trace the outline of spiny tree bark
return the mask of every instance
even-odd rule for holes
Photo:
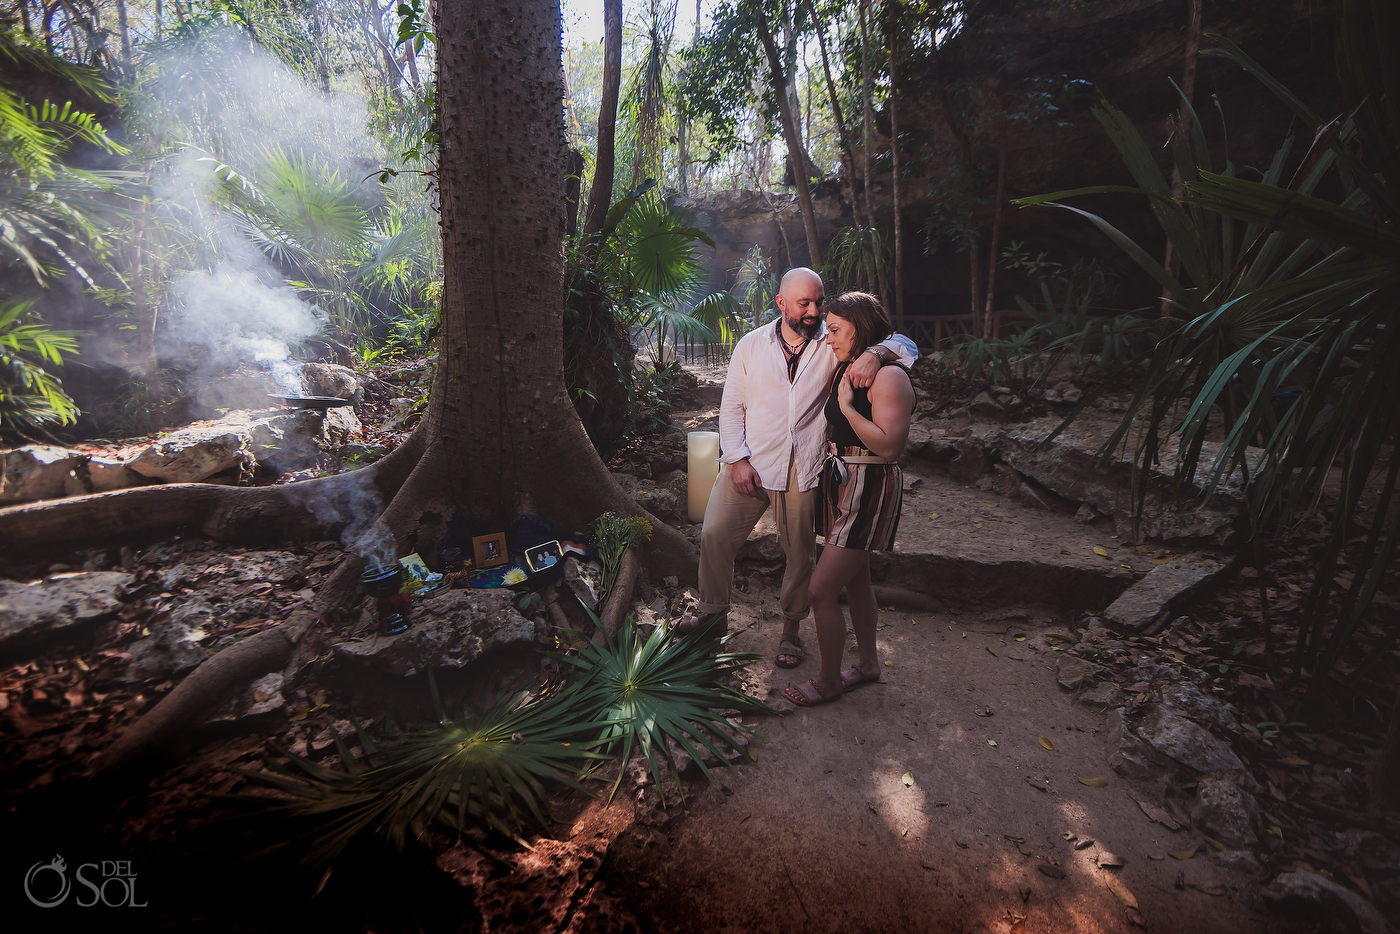
[[[273,488],[233,488],[196,484],[140,489],[0,510],[0,550],[14,554],[46,544],[191,527],[223,540],[261,540],[337,533],[351,517],[345,514],[357,491],[387,504],[373,524],[391,536],[398,553],[431,547],[457,509],[466,510],[478,530],[502,529],[514,513],[527,510],[567,527],[581,527],[603,512],[646,514],[618,487],[590,443],[566,396],[562,362],[563,203],[555,183],[564,167],[558,0],[480,0],[471,4],[442,4],[439,12],[440,164],[445,281],[439,363],[426,416],[408,440],[381,463],[356,473]],[[255,670],[278,665],[304,630],[352,595],[362,561],[349,555],[313,603],[283,627],[281,642],[269,635],[247,652],[224,658],[190,690],[167,697],[123,739],[108,763],[118,765],[164,738],[163,732],[188,721],[189,711]],[[679,531],[655,522],[644,556],[653,572],[693,577],[693,551]]]
[[[563,175],[565,145],[558,112],[562,96],[558,0],[482,0],[439,6],[440,172],[445,282],[439,362],[426,416],[405,444],[377,465],[351,474],[273,488],[233,488],[196,484],[140,489],[0,510],[0,548],[13,554],[42,544],[194,526],[215,538],[251,540],[337,533],[351,517],[345,514],[357,491],[388,503],[372,524],[390,535],[399,554],[432,547],[455,512],[465,509],[478,530],[502,529],[513,514],[526,510],[567,527],[580,528],[605,511],[645,515],[614,481],[589,441],[566,395],[562,361],[563,203],[556,184],[540,184]],[[271,635],[216,664],[186,691],[173,693],[130,729],[105,761],[117,766],[157,744],[233,681],[279,664],[305,630],[358,591],[359,557],[346,559],[312,604],[287,622],[278,640]],[[656,521],[643,557],[653,572],[693,578],[694,552],[679,531]]]

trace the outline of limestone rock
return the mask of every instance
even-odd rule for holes
[[[1231,771],[1244,770],[1244,765],[1228,744],[1219,739],[1195,722],[1164,707],[1154,706],[1148,710],[1137,727],[1138,735],[1160,754],[1199,774],[1218,776]]]
[[[341,365],[322,363],[308,363],[300,371],[302,387],[306,394],[351,400],[358,403],[363,397],[363,386],[359,377],[349,368]]]
[[[1193,827],[1233,848],[1247,848],[1259,844],[1256,823],[1260,810],[1257,801],[1233,782],[1206,777],[1197,783],[1197,794],[1190,811]]]
[[[73,473],[88,460],[87,455],[52,445],[27,445],[16,449],[0,452],[0,504],[27,502],[61,497],[86,490],[74,489]]]
[[[1103,671],[1101,667],[1079,657],[1068,655],[1060,655],[1057,664],[1057,680],[1062,688],[1072,691],[1077,690],[1092,680]]]
[[[1132,480],[1133,464],[1117,456],[1106,463],[1098,456],[1101,443],[1115,427],[1117,423],[1089,424],[1091,415],[1086,414],[1047,444],[1046,440],[1061,424],[1059,417],[1048,417],[1017,425],[987,429],[978,433],[984,446],[996,448],[1005,462],[1041,486],[1066,499],[1091,504],[1098,512],[1112,517],[1119,528],[1132,528],[1134,502]],[[1226,478],[1203,507],[1189,490],[1185,498],[1189,505],[1174,507],[1171,493],[1173,460],[1168,451],[1152,479],[1141,523],[1141,534],[1148,539],[1206,541],[1228,546],[1236,537],[1235,522],[1243,507],[1237,477]],[[1208,459],[1214,453],[1208,448],[1202,455]]]
[[[52,637],[76,634],[116,614],[122,606],[121,594],[134,580],[133,576],[122,572],[102,571],[57,574],[40,581],[27,583],[0,580],[0,658],[10,658],[33,649]]]
[[[413,603],[410,629],[397,635],[368,637],[332,646],[336,655],[345,660],[364,664],[381,673],[409,677],[431,668],[462,669],[494,650],[531,645],[537,636],[535,623],[521,615],[515,608],[510,590],[473,590],[446,590]]]
[[[1224,559],[1208,554],[1191,554],[1179,556],[1150,570],[1144,577],[1127,590],[1104,611],[1104,618],[1114,625],[1130,631],[1140,631],[1148,627],[1160,616],[1186,600],[1193,594],[1225,572],[1228,564]]]
[[[970,404],[970,409],[979,415],[997,417],[1004,414],[1004,409],[987,391],[981,391]]]
[[[214,617],[214,610],[203,598],[196,598],[178,607],[167,617],[156,617],[149,626],[150,632],[128,648],[131,657],[126,670],[127,677],[133,680],[143,680],[147,678],[168,678],[180,675],[196,667],[206,656],[206,652],[199,644],[206,636]]]
[[[124,462],[107,458],[91,457],[87,462],[89,488],[86,492],[109,492],[141,485],[147,482],[144,477],[127,467]]]
[[[616,473],[614,477],[622,489],[640,506],[658,518],[665,518],[679,515],[684,511],[685,497],[678,497],[673,490],[654,481],[641,479],[630,474]]]
[[[127,461],[126,466],[143,476],[169,483],[202,481],[235,467],[252,468],[253,461],[246,418],[240,425],[221,418],[218,422],[193,426],[171,433]]]
[[[990,464],[984,446],[972,439],[960,439],[953,444],[957,454],[949,464],[948,471],[951,478],[959,482],[966,483],[974,482],[989,470]]]
[[[1110,681],[1105,681],[1094,685],[1078,694],[1075,699],[1077,703],[1093,708],[1108,709],[1118,706],[1124,702],[1124,692],[1118,685]]]
[[[1394,934],[1394,929],[1377,907],[1360,894],[1330,879],[1308,870],[1300,869],[1282,873],[1273,880],[1263,892],[1264,898],[1282,909],[1293,911],[1300,907],[1310,908],[1319,919],[1327,918],[1335,922],[1335,926],[1323,930],[1358,932],[1360,934]]]
[[[259,462],[278,472],[289,472],[311,466],[333,444],[324,438],[327,414],[311,408],[257,412],[238,411],[212,422],[196,424],[169,434],[127,461],[126,466],[142,476],[163,482],[200,482],[237,467],[250,471]],[[335,423],[343,434],[359,421],[345,422],[345,416],[337,416]]]

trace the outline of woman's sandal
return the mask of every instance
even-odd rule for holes
[[[841,697],[841,691],[829,696],[821,693],[816,686],[815,679],[813,679],[795,686],[791,685],[784,689],[784,696],[790,701],[796,705],[804,707],[811,707],[835,701]]]
[[[844,692],[852,690],[866,684],[878,683],[880,679],[880,674],[866,675],[857,667],[852,667],[841,671],[840,676]]]
[[[805,653],[799,637],[782,639],[777,653],[775,657],[775,664],[781,668],[794,668],[801,664],[805,657]]]

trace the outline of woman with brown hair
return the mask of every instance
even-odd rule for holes
[[[880,679],[876,640],[878,607],[870,579],[869,552],[892,549],[902,503],[902,473],[896,461],[906,444],[915,397],[908,372],[901,365],[883,365],[869,389],[855,389],[844,376],[850,363],[892,332],[890,320],[877,297],[863,292],[847,292],[827,304],[826,339],[840,362],[825,409],[828,426],[828,453],[818,487],[817,532],[826,539],[809,586],[822,668],[813,680],[784,689],[785,697],[799,706],[811,706],[837,699],[844,690]],[[846,622],[837,598],[845,588],[858,650],[857,664],[842,671],[841,664],[846,638]]]

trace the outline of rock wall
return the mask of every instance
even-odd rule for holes
[[[907,62],[898,116],[908,174],[902,189],[906,309],[914,315],[962,314],[968,310],[970,292],[967,257],[944,245],[928,256],[922,227],[935,212],[934,187],[951,172],[958,143],[946,117],[939,90],[949,81],[978,89],[980,117],[971,134],[981,200],[972,217],[985,236],[991,228],[995,173],[1000,149],[1006,152],[1005,200],[1067,188],[1131,182],[1121,160],[1090,111],[1102,99],[1128,114],[1166,165],[1170,121],[1177,109],[1188,17],[1188,0],[1087,0],[1012,11],[945,45],[936,59]],[[1225,35],[1324,115],[1339,109],[1332,46],[1337,7],[1333,0],[1228,0],[1204,4],[1204,32]],[[1226,154],[1247,175],[1251,166],[1263,166],[1294,125],[1289,112],[1251,76],[1223,57],[1199,58],[1194,102],[1218,168]],[[706,258],[712,284],[732,285],[732,270],[750,247],[757,245],[781,267],[810,262],[794,197],[786,189],[769,198],[753,192],[724,192],[678,201],[717,242]],[[1064,255],[1095,255],[1124,274],[1136,273],[1090,224],[1054,209],[1007,209],[1001,243],[1022,239],[1034,250],[1052,248]],[[1054,117],[1029,126],[996,118],[1023,95],[1030,76],[1087,82]],[[1126,198],[1096,197],[1080,205],[1101,212],[1156,249],[1158,230],[1140,204]],[[814,191],[819,228],[827,238],[851,220],[840,185],[832,178]],[[872,191],[881,230],[893,229],[888,171],[877,176]],[[1013,307],[1017,281],[1004,275],[998,285],[999,307]],[[889,113],[877,114],[879,153],[888,152]]]

